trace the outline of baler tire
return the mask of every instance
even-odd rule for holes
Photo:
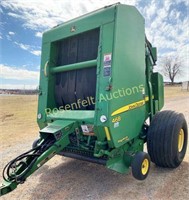
[[[163,112],[158,112],[153,118],[149,127],[147,135],[147,148],[152,162],[153,162],[158,166],[162,167],[175,168],[179,166],[183,160],[186,152],[187,146],[188,134],[187,123],[185,119],[183,114],[174,112],[175,111],[161,111]]]
[[[148,175],[150,168],[150,157],[148,153],[143,152],[139,152],[137,153],[136,153],[131,163],[132,173],[133,177],[137,179],[138,180],[144,180]]]

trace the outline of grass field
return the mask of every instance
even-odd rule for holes
[[[183,90],[182,91],[181,86],[167,86],[164,88],[165,96],[165,100],[170,99],[168,98],[180,97],[180,98],[188,96],[189,98],[189,91],[185,90]]]
[[[13,96],[0,96],[0,132],[1,130],[0,137],[0,149],[1,151],[8,146],[13,145],[21,140],[28,141],[28,138],[33,138],[37,137],[38,131],[37,122],[36,124],[37,108],[37,98],[39,98],[35,95],[27,96],[22,95],[18,96],[17,95]]]

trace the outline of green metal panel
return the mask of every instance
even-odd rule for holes
[[[154,101],[157,101],[157,105],[159,106],[156,106],[158,110],[158,111],[162,109],[164,105],[164,91],[163,80],[163,76],[157,72],[155,73],[153,73],[152,76],[152,84],[154,97]]]
[[[100,54],[98,58],[99,60],[97,79],[97,83],[96,102],[96,109],[95,120],[95,124],[98,128],[96,129],[101,130],[103,126],[104,127],[105,127],[109,126],[108,121],[103,123],[99,120],[102,115],[109,116],[109,104],[110,102],[105,98],[108,93],[109,93],[108,88],[110,86],[111,82],[111,77],[109,76],[104,76],[104,71],[103,67],[104,59],[104,55],[111,54],[112,54],[113,50],[113,46],[114,28],[114,22],[106,24],[102,26],[101,27],[101,33]],[[109,142],[109,145],[113,147],[112,142]]]
[[[88,61],[77,63],[72,64],[68,65],[61,66],[55,67],[51,69],[51,73],[55,73],[69,71],[76,69],[80,69],[92,67],[96,65],[97,63],[97,61],[95,60],[92,60]]]
[[[59,40],[60,40],[63,38],[69,37],[85,31],[93,29],[99,27],[100,25],[108,23],[114,20],[114,11],[115,7],[114,6],[104,9],[100,9],[99,11],[93,12],[88,14],[69,21],[62,24],[44,33],[43,38],[44,36],[44,43],[49,42],[53,42]]]
[[[46,127],[45,126],[46,124],[45,109],[46,108],[48,107],[47,103],[48,99],[48,89],[50,84],[52,87],[52,83],[49,79],[49,77],[47,77],[44,75],[44,71],[45,65],[49,59],[50,55],[50,43],[43,43],[42,48],[42,53],[40,73],[39,93],[38,104],[38,113],[41,114],[41,118],[39,119],[38,117],[38,124],[40,128]]]
[[[112,89],[109,93],[109,95],[112,95],[112,99],[109,103],[109,111],[108,115],[109,119],[109,125],[112,137],[115,147],[118,147],[122,145],[132,139],[138,135],[141,129],[145,119],[145,107],[141,103],[144,99],[144,95],[142,94],[145,83],[145,44],[144,23],[144,19],[134,7],[119,5],[117,7],[115,30],[114,39],[113,61],[112,68]],[[112,116],[112,113],[121,108],[123,108],[128,105],[130,105],[129,110],[116,115]],[[131,109],[135,107],[135,109]]]
[[[95,115],[94,111],[88,111],[74,110],[58,111],[57,110],[54,112],[48,114],[50,115],[47,115],[47,118],[53,120],[51,119],[55,120],[54,119],[71,120],[84,121],[90,123],[94,123],[94,113]]]

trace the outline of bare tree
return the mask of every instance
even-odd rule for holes
[[[175,57],[165,57],[162,62],[163,72],[164,75],[170,79],[172,85],[173,83],[174,85],[175,78],[176,76],[181,75],[182,71],[182,65],[180,59],[177,57],[173,58]]]

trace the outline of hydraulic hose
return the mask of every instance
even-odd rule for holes
[[[47,138],[41,145],[37,146],[26,152],[20,155],[14,159],[12,160],[4,167],[3,172],[3,179],[8,182],[10,181],[18,183],[23,183],[27,174],[30,170],[38,158],[40,156],[50,147],[54,144],[55,140],[51,138]]]

